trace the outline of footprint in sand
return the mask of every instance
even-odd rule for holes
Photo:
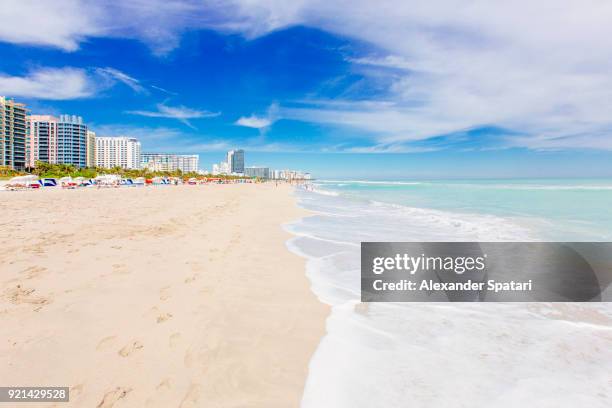
[[[172,348],[176,346],[180,340],[181,336],[181,334],[177,332],[175,333],[173,333],[169,338],[169,346]]]
[[[184,280],[184,283],[190,283],[194,281],[198,278],[199,274],[195,274],[189,277]]]
[[[126,265],[124,264],[113,264],[112,266],[114,275],[115,274],[129,274],[129,272]]]
[[[161,390],[163,389],[168,390],[172,388],[171,382],[169,378],[165,378],[164,380],[159,383],[156,387],[156,390]]]
[[[125,398],[130,391],[131,393],[132,388],[121,387],[117,387],[111,391],[107,391],[103,398],[100,402],[95,408],[109,408],[113,407],[116,402],[121,399]]]
[[[192,271],[194,272],[198,272],[202,270],[203,268],[203,267],[200,262],[195,262],[187,262],[187,264],[189,264]]]
[[[179,406],[179,408],[190,408],[199,406],[197,405],[200,393],[200,384],[191,384]]]
[[[234,232],[230,241],[231,244],[236,244],[240,242],[243,235],[238,232],[235,233]],[[238,227],[240,226],[236,226],[234,227]]]
[[[173,315],[170,313],[165,313],[163,314],[158,316],[157,319],[157,323],[161,323],[166,321],[172,317]]]
[[[73,398],[81,394],[83,390],[84,384],[79,384],[70,388],[69,392],[70,396],[71,397]]]
[[[98,345],[96,346],[96,350],[99,351],[106,350],[110,348],[116,336],[108,336],[99,341]]]
[[[46,297],[34,295],[35,289],[25,289],[20,284],[15,287],[5,292],[5,295],[11,303],[16,304],[30,304],[39,306],[34,310],[36,311],[40,310],[44,305],[51,303],[50,299]]]
[[[190,368],[191,368],[195,360],[195,358],[193,355],[192,351],[189,349],[185,352],[184,356],[183,361],[185,367]]]
[[[125,345],[122,349],[118,351],[118,354],[123,357],[127,357],[135,351],[144,348],[143,344],[139,341],[134,341],[133,343]]]
[[[171,296],[169,293],[170,289],[170,286],[166,286],[159,291],[159,297],[161,301],[164,301],[170,298]]]
[[[28,279],[32,279],[37,277],[41,275],[46,271],[47,271],[47,268],[39,266],[33,266],[25,269],[23,272],[27,274],[26,278]]]

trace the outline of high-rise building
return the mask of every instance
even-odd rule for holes
[[[26,108],[24,104],[15,102],[0,95],[0,166],[7,166],[15,170],[23,170],[26,166]]]
[[[53,164],[57,163],[57,144],[58,120],[56,117],[48,115],[32,115],[28,117],[28,124],[29,130],[27,138],[27,162],[29,167],[35,167],[35,162],[40,161]]]
[[[199,155],[177,155],[177,168],[184,173],[191,172],[197,172],[199,169]]]
[[[89,130],[87,132],[87,136],[86,157],[87,155],[86,164],[87,167],[96,167],[96,153],[95,155],[96,147],[96,132]]]
[[[213,164],[212,173],[214,175],[224,174],[226,175],[230,173],[229,166],[227,162],[224,161],[217,164]]]
[[[241,149],[237,150],[230,150],[227,154],[227,162],[231,173],[244,173],[244,166],[245,162],[244,157],[244,150]]]
[[[57,163],[71,164],[77,167],[86,167],[87,163],[87,127],[83,122],[82,117],[73,115],[60,115],[58,123],[57,142]]]
[[[142,167],[147,168],[152,171],[174,171],[179,170],[184,173],[193,172],[197,172],[199,168],[199,155],[184,155],[160,153],[142,153]]]
[[[95,162],[97,167],[109,168],[118,167],[126,169],[139,169],[141,162],[141,144],[136,138],[122,137],[95,137]]]
[[[244,175],[248,177],[256,177],[265,179],[269,179],[270,177],[270,169],[267,167],[245,167],[244,170]]]

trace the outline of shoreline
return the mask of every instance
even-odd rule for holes
[[[499,233],[486,224],[470,224],[458,227],[452,223],[443,223],[432,217],[421,217],[422,212],[374,204],[357,205],[358,200],[298,190],[299,203],[306,209],[317,213],[317,217],[307,217],[289,228],[298,237],[292,241],[293,250],[308,259],[307,274],[319,299],[332,306],[327,323],[327,331],[310,363],[310,371],[302,402],[302,408],[322,408],[388,406],[456,406],[458,400],[467,406],[490,406],[509,407],[524,406],[535,400],[546,406],[609,406],[610,399],[604,392],[610,388],[608,369],[612,360],[612,337],[603,335],[612,328],[612,311],[607,303],[521,302],[478,303],[474,302],[439,303],[435,302],[385,302],[361,303],[360,242],[375,241],[390,242],[439,240],[453,236],[459,241],[484,240],[490,233]],[[381,382],[364,380],[364,373],[388,380]],[[472,225],[483,228],[474,232]]]
[[[51,385],[71,387],[71,401],[65,406],[145,407],[236,406],[277,407],[300,406],[310,359],[325,332],[325,321],[330,309],[318,300],[305,273],[305,260],[289,251],[285,243],[293,236],[281,226],[308,214],[298,206],[291,185],[241,184],[130,189],[52,190],[34,194],[19,192],[3,195],[0,243],[4,249],[0,257],[2,266],[0,310],[7,338],[0,346],[0,376],[17,385]]]

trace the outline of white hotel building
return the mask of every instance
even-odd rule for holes
[[[126,169],[139,169],[141,162],[141,144],[136,138],[122,137],[95,137],[95,143],[96,147],[95,152],[96,167],[111,168],[117,166]]]
[[[146,168],[152,171],[172,171],[179,170],[183,173],[198,172],[199,168],[199,155],[184,155],[161,153],[142,153],[142,168]]]

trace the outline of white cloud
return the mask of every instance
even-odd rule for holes
[[[73,51],[79,48],[80,43],[92,37],[115,37],[139,39],[149,44],[156,53],[162,54],[176,47],[180,39],[180,34],[184,28],[201,25],[200,20],[205,21],[205,17],[201,2],[197,0],[136,0],[121,2],[110,2],[90,0],[21,0],[2,3],[0,10],[0,40],[12,43],[55,47],[68,51]]]
[[[80,42],[91,36],[102,34],[101,28],[97,22],[97,14],[96,7],[87,8],[85,2],[76,0],[56,0],[52,1],[38,0],[22,0],[18,1],[3,1],[0,10],[0,40],[11,43],[57,47],[69,51],[77,50]]]
[[[194,119],[215,117],[220,115],[220,112],[210,112],[210,111],[194,109],[183,106],[176,106],[174,107],[163,104],[158,104],[156,111],[135,110],[126,112],[126,113],[148,117],[170,118],[175,119],[190,127],[194,128],[189,121],[189,119]]]
[[[129,125],[123,125],[109,124],[101,125],[90,122],[89,127],[96,132],[97,136],[123,136],[136,138],[145,144],[151,144],[162,143],[181,139],[183,135],[179,130],[165,127],[144,127]]]
[[[347,100],[345,108],[322,105],[303,106],[286,114],[294,118],[367,131],[377,135],[377,142],[390,143],[427,138],[445,132],[458,131],[486,125],[494,125],[522,132],[525,136],[513,140],[524,146],[539,148],[550,146],[608,148],[612,130],[612,60],[608,57],[612,44],[612,2],[596,0],[573,1],[569,0],[520,0],[508,2],[445,0],[389,0],[382,3],[368,0],[297,0],[289,2],[280,0],[196,0],[109,2],[58,0],[51,2],[29,0],[9,2],[0,9],[0,41],[51,46],[71,51],[88,38],[98,36],[135,38],[145,42],[158,54],[166,53],[178,45],[183,31],[194,28],[206,28],[242,34],[249,38],[292,25],[306,25],[363,41],[372,45],[373,55],[352,55],[349,59],[355,64],[384,69],[393,68],[404,72],[393,72],[388,93],[368,105]]]
[[[90,128],[94,130],[98,136],[123,136],[137,138],[142,144],[144,152],[178,152],[183,153],[211,151],[219,151],[228,150],[229,146],[225,142],[213,141],[212,140],[205,144],[201,143],[201,138],[192,134],[187,134],[176,128],[127,125],[119,124],[99,124],[91,123]]]
[[[395,55],[388,55],[381,57],[371,57],[351,58],[347,58],[347,61],[357,64],[368,65],[397,69],[406,70],[411,70],[415,68],[410,62],[403,58]]]
[[[137,138],[142,144],[143,152],[164,152],[187,153],[218,152],[224,152],[238,146],[249,151],[268,152],[274,152],[303,151],[292,145],[273,143],[262,143],[258,140],[239,140],[234,141],[226,139],[220,140],[211,135],[206,135],[187,133],[175,128],[163,127],[141,126],[117,124],[103,124],[89,123],[90,128],[95,131],[98,136],[124,136]],[[205,139],[205,144],[201,141]]]
[[[254,114],[247,116],[240,117],[235,123],[235,125],[258,129],[261,132],[265,132],[273,123],[279,119],[279,106],[276,102],[271,104],[268,108],[265,116],[258,116]]]
[[[259,117],[252,115],[248,117],[240,117],[235,123],[236,125],[253,128],[260,129],[268,127],[272,124],[271,120],[265,117]]]
[[[112,67],[86,69],[71,67],[56,68],[52,67],[40,67],[32,70],[25,76],[13,76],[0,73],[0,95],[5,95],[13,97],[34,98],[46,100],[64,100],[91,97],[102,91],[107,89],[119,82],[126,85],[137,93],[148,93],[147,89],[142,85],[140,81]]]
[[[60,100],[81,98],[88,97],[96,93],[98,88],[88,75],[86,71],[82,69],[72,68],[41,68],[31,71],[25,76],[13,76],[5,75],[0,73],[0,94],[14,97],[33,98],[53,100]]]
[[[499,2],[479,0],[466,3],[459,0],[429,1],[387,0],[383,5],[368,0],[342,1],[299,1],[293,2],[236,0],[233,20],[246,36],[296,24],[306,25],[365,41],[375,46],[374,54],[348,58],[355,64],[404,70],[404,74],[390,73],[392,85],[381,99],[364,102],[342,101],[344,106],[314,105],[282,110],[282,115],[296,119],[350,128],[375,134],[378,142],[390,143],[428,138],[436,135],[491,125],[521,132],[523,136],[508,140],[528,147],[543,148],[559,146],[601,148],[609,149],[612,130],[612,61],[608,56],[612,43],[612,3],[593,0],[579,2],[554,0]]]
[[[170,91],[158,86],[154,85],[150,85],[151,87],[152,88],[167,94],[169,95],[173,95],[174,96],[178,95],[178,93]]]
[[[96,71],[99,74],[111,80],[121,82],[129,87],[134,91],[138,93],[146,93],[148,92],[143,86],[139,80],[123,72],[113,68],[109,67],[102,68],[97,68]]]

